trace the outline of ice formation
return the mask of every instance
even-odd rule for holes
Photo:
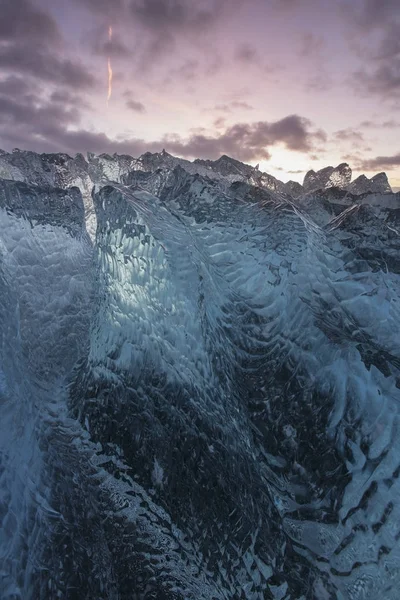
[[[221,161],[182,161],[165,152],[141,157],[41,155],[18,151],[0,154],[0,354],[0,597],[5,600],[86,599],[273,600],[397,600],[400,583],[400,434],[400,195],[376,189],[356,195],[348,190],[348,170],[342,167],[315,176],[309,190],[290,188],[257,170],[222,156]]]

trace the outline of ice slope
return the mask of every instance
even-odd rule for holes
[[[51,598],[51,574],[46,571],[46,546],[55,520],[63,518],[55,507],[51,493],[49,462],[52,458],[46,448],[50,438],[60,436],[68,424],[63,398],[65,381],[88,339],[88,320],[89,292],[87,275],[92,253],[90,241],[85,231],[83,202],[78,190],[43,190],[23,183],[0,181],[0,328],[1,332],[0,359],[0,407],[0,598]],[[46,572],[46,594],[35,594],[32,582]]]
[[[105,174],[91,175],[96,187],[91,197],[98,227],[93,243],[86,231],[84,201],[79,191],[2,180],[0,187],[1,294],[0,547],[2,599],[86,598],[229,599],[396,599],[400,582],[399,427],[400,374],[399,213],[396,195],[355,197],[330,190],[320,197],[314,192],[302,204],[240,181],[224,183],[179,168],[121,172],[107,157],[109,173],[117,172],[116,182],[102,183]]]

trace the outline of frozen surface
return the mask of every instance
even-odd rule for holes
[[[0,596],[2,600],[93,599],[174,599],[397,600],[400,583],[400,446],[399,423],[400,376],[400,196],[378,193],[355,196],[335,188],[311,193],[297,200],[283,192],[229,177],[232,164],[199,162],[199,167],[220,173],[216,178],[188,170],[181,164],[153,165],[126,157],[50,155],[38,162],[22,152],[8,164],[6,177],[0,181]],[[65,179],[43,176],[43,164],[60,164]]]

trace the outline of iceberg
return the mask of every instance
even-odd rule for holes
[[[349,191],[349,169],[327,170],[323,187],[295,191],[229,159],[188,162],[165,153],[140,157],[43,155],[18,151],[0,155],[0,409],[0,577],[3,599],[146,598],[190,600],[233,599],[397,599],[400,582],[400,434],[400,195],[378,189],[357,194]]]

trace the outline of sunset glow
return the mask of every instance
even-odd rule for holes
[[[1,68],[0,93],[4,123],[0,130],[0,147],[9,150],[17,146],[42,151],[61,149],[71,154],[81,151],[129,153],[135,157],[148,150],[157,151],[165,147],[170,153],[187,158],[216,158],[225,153],[250,164],[260,163],[263,169],[284,179],[302,180],[302,172],[348,161],[355,174],[386,171],[393,186],[400,186],[399,108],[400,104],[396,29],[400,16],[396,3],[385,0],[378,11],[376,1],[304,0],[300,3],[274,0],[202,0],[199,4],[188,0],[123,0],[95,2],[91,0],[68,1],[68,19],[64,0],[14,0],[2,16],[0,55]],[[20,13],[26,16],[24,22],[13,23]],[[104,93],[109,111],[104,122]]]

